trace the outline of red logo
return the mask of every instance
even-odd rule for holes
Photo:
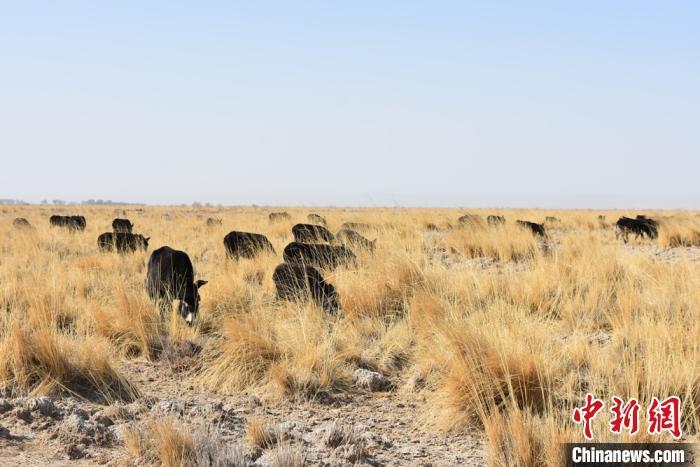
[[[652,399],[651,405],[648,410],[648,419],[649,425],[648,432],[651,434],[659,434],[664,431],[668,431],[676,438],[681,437],[680,416],[681,403],[680,398],[673,396],[660,402],[658,398],[654,397]]]
[[[679,397],[673,396],[661,401],[656,397],[652,397],[650,405],[647,411],[648,421],[648,434],[661,434],[665,431],[670,433],[676,438],[680,438],[682,434],[681,429],[681,401]],[[639,430],[639,418],[641,407],[637,399],[631,398],[626,402],[618,396],[613,396],[610,411],[612,415],[609,425],[610,433],[621,434],[625,429],[631,435],[635,435]],[[584,406],[573,409],[573,421],[578,424],[583,424],[583,437],[592,440],[592,421],[604,407],[604,402],[587,393]]]
[[[616,396],[612,397],[613,404],[611,411],[615,417],[609,423],[611,432],[613,433],[620,434],[623,428],[633,435],[637,433],[639,429],[639,411],[640,407],[638,401],[634,398],[630,399],[623,407],[623,400]]]
[[[575,408],[573,412],[573,421],[579,424],[583,423],[584,429],[584,436],[588,439],[592,439],[591,424],[592,420],[604,406],[603,400],[596,399],[590,394],[586,394],[586,403],[584,407],[580,408]]]

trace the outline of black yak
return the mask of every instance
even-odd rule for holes
[[[194,281],[194,269],[189,257],[185,252],[173,249],[167,246],[163,246],[152,253],[148,262],[147,281],[147,290],[150,298],[161,306],[162,310],[171,305],[173,300],[179,299],[178,313],[189,325],[193,324],[199,310],[200,298],[199,289],[208,282],[203,280]]]
[[[344,246],[337,246],[325,244],[309,244],[293,242],[285,247],[283,255],[285,261],[291,263],[299,263],[317,267],[334,269],[340,266],[356,266],[356,256],[351,250]]]
[[[274,247],[265,235],[254,233],[233,231],[224,236],[224,244],[227,257],[237,259],[241,257],[246,258],[254,258],[259,253],[265,251],[275,254]]]
[[[269,214],[269,219],[271,222],[280,221],[286,221],[291,220],[291,215],[290,215],[286,212],[273,212]]]
[[[299,264],[282,263],[276,267],[272,277],[275,284],[278,298],[284,300],[305,300],[310,297],[312,299],[327,312],[335,314],[339,311],[338,296],[335,289],[331,284],[327,283],[319,271],[312,267],[307,265]]]
[[[133,225],[129,219],[115,218],[112,223],[113,232],[122,233],[132,233]]]
[[[147,251],[150,237],[144,237],[143,235],[124,232],[107,232],[100,235],[97,241],[99,249],[103,251],[113,251],[115,250],[120,253],[124,253],[133,252],[139,250]]]
[[[31,230],[35,228],[30,224],[28,220],[24,218],[15,218],[13,221],[13,226],[18,229],[23,230]]]
[[[296,242],[307,243],[325,242],[332,243],[335,239],[332,233],[323,226],[310,224],[297,224],[292,227],[292,233]]]
[[[655,220],[649,219],[643,216],[639,216],[635,219],[630,218],[623,216],[616,223],[616,238],[622,237],[624,244],[628,242],[630,233],[635,233],[635,239],[646,236],[650,239],[654,239],[658,237],[658,224]]]
[[[309,223],[314,224],[321,225],[325,227],[327,226],[327,222],[325,218],[320,215],[314,213],[310,213],[309,215],[308,213],[307,219]]]
[[[466,225],[480,227],[484,225],[483,219],[481,216],[474,214],[466,214],[458,218],[458,222],[463,225]]]
[[[366,232],[369,231],[376,230],[376,226],[368,223],[358,222],[346,222],[341,225],[339,229],[347,229]]]
[[[359,248],[367,250],[373,252],[376,244],[376,240],[370,240],[366,238],[360,234],[352,230],[348,229],[342,229],[336,233],[336,237],[339,241],[350,246],[354,248]]]
[[[537,223],[529,221],[517,220],[516,223],[520,226],[529,230],[535,235],[542,237],[546,237],[547,235],[544,225]]]
[[[496,215],[491,215],[487,216],[487,223],[492,226],[496,226],[503,225],[505,224],[506,220],[504,216]]]
[[[72,216],[52,215],[50,218],[50,222],[51,226],[65,227],[72,231],[80,230],[80,231],[84,230],[86,226],[86,222],[85,217],[81,216]]]

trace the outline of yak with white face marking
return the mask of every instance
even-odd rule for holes
[[[198,313],[200,300],[199,289],[208,282],[203,280],[194,281],[194,270],[189,256],[184,252],[165,246],[153,251],[148,262],[147,283],[147,289],[150,298],[158,303],[163,311],[167,311],[175,299],[179,300],[178,314],[191,326]]]

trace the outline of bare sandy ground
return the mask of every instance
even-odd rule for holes
[[[384,392],[349,394],[293,403],[288,401],[266,402],[253,394],[222,396],[199,390],[196,378],[176,371],[167,362],[128,362],[124,368],[126,376],[142,390],[142,397],[133,403],[102,405],[71,397],[59,398],[20,398],[0,400],[0,425],[10,432],[0,439],[0,465],[135,465],[121,446],[124,430],[152,417],[172,416],[181,420],[192,430],[210,430],[227,443],[241,446],[250,465],[271,465],[273,449],[263,449],[246,444],[244,432],[249,418],[254,417],[268,421],[280,435],[283,443],[302,454],[309,465],[484,465],[483,439],[477,434],[440,434],[426,425],[420,409],[422,401],[416,396],[402,393]],[[356,459],[352,446],[332,446],[325,440],[335,424],[354,434],[363,451],[362,459]]]

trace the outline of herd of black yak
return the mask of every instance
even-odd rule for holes
[[[368,232],[374,228],[369,224],[353,222],[344,223],[336,234],[328,230],[326,220],[318,214],[308,214],[308,223],[295,224],[292,228],[293,241],[285,247],[282,254],[284,261],[274,269],[273,278],[278,298],[282,300],[312,300],[328,312],[334,314],[339,312],[339,297],[333,285],[327,282],[319,270],[331,270],[341,266],[357,267],[356,257],[352,249],[374,252],[376,240],[369,240],[357,231]],[[194,268],[187,253],[164,246],[153,251],[148,261],[146,287],[150,298],[159,305],[163,312],[171,308],[174,300],[179,300],[178,313],[191,326],[198,313],[200,300],[199,289],[208,282],[194,279]],[[134,225],[130,220],[116,218],[112,223],[112,231],[99,235],[97,242],[100,251],[126,253],[148,249],[149,238],[132,232]],[[224,237],[223,242],[227,257],[232,259],[253,258],[262,253],[276,254],[274,247],[265,235],[257,233],[232,231]],[[626,244],[630,234],[655,240],[658,236],[658,222],[639,214],[636,218],[621,217],[616,223],[616,238],[622,238]],[[73,231],[85,231],[86,217],[51,215],[50,226],[63,227]],[[547,238],[545,223],[517,220],[516,224],[530,231],[536,236]],[[484,225],[482,217],[474,214],[467,214],[457,219],[461,225]],[[287,212],[273,212],[268,215],[271,222],[292,220]],[[485,224],[496,226],[505,224],[506,220],[503,216],[489,215]],[[33,229],[31,225],[25,218],[15,218],[12,224],[19,229]],[[222,220],[210,218],[206,222],[208,226],[220,225]],[[555,225],[560,221],[553,217],[547,217],[544,222]],[[434,224],[429,224],[427,229],[438,229]],[[599,220],[604,221],[604,217],[599,215]]]

